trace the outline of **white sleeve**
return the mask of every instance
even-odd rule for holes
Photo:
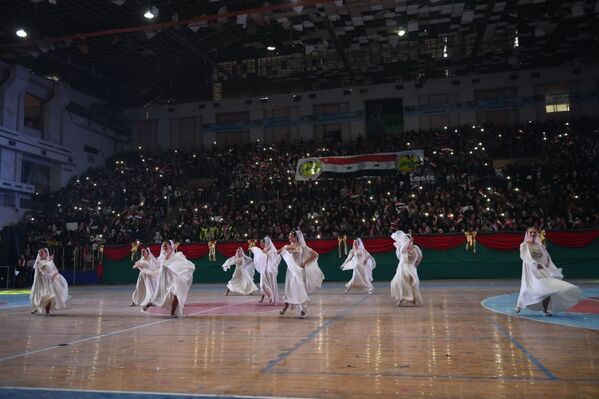
[[[226,262],[222,265],[223,270],[226,271],[232,266],[235,264],[235,256],[231,256],[233,257],[228,258]]]
[[[349,253],[345,260],[341,266],[341,270],[350,270],[354,269],[355,265],[355,262],[351,262],[354,257],[354,251],[352,248]]]

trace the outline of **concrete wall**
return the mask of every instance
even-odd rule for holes
[[[157,132],[159,145],[163,148],[173,148],[178,145],[170,141],[169,130],[172,121],[181,118],[197,117],[202,119],[201,144],[212,145],[216,137],[215,129],[224,128],[216,123],[217,115],[222,113],[249,112],[250,118],[247,128],[250,132],[250,140],[264,139],[264,111],[288,107],[299,107],[299,119],[313,117],[315,106],[322,104],[345,104],[349,114],[356,114],[342,123],[342,139],[349,140],[366,135],[365,101],[400,97],[403,101],[404,130],[425,130],[450,125],[483,123],[483,119],[502,119],[502,112],[509,112],[518,123],[533,120],[542,121],[552,117],[571,118],[583,115],[597,115],[599,111],[598,85],[599,79],[599,65],[587,65],[517,71],[428,80],[423,82],[406,82],[297,93],[292,93],[268,96],[268,102],[261,102],[259,98],[226,99],[218,102],[200,102],[131,109],[126,112],[133,128],[133,141],[145,142],[149,131]],[[570,94],[570,112],[551,114],[545,113],[545,95],[564,91]],[[514,96],[500,101],[479,101],[482,92],[491,92],[513,87]],[[300,122],[295,127],[293,139],[301,138],[307,140],[314,138],[314,124]],[[301,101],[294,101],[294,95],[301,96]],[[145,128],[135,129],[145,123]]]

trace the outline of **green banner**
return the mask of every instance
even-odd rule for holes
[[[417,271],[421,279],[486,279],[521,278],[521,263],[518,251],[494,251],[479,244],[476,254],[465,250],[463,246],[447,251],[439,251],[423,249],[423,260]],[[599,278],[599,239],[584,248],[566,248],[551,244],[548,249],[555,264],[562,269],[566,279],[581,278]],[[221,267],[227,258],[217,253],[216,262],[210,262],[207,256],[192,261],[196,267],[194,275],[194,283],[225,283],[231,278],[233,271],[224,272]],[[128,258],[120,261],[111,261],[104,258],[104,284],[134,284],[139,272],[132,269],[132,263]],[[339,258],[337,250],[319,256],[319,264],[325,275],[325,281],[349,281],[352,271],[341,271],[340,266],[346,257]],[[375,281],[390,281],[394,276],[398,262],[394,252],[374,254],[377,264],[373,276]],[[283,260],[279,269],[278,281],[284,283],[286,267]],[[256,282],[260,278],[256,272]]]

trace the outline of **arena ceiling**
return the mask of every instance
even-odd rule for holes
[[[0,0],[0,60],[28,66],[37,74],[65,81],[74,87],[97,95],[124,106],[211,99],[213,95],[228,97],[411,80],[458,76],[468,73],[548,66],[574,61],[583,63],[598,58],[599,0],[442,0],[420,1],[394,0],[247,0],[243,1],[149,0]],[[152,9],[156,17],[147,20],[143,13]],[[21,38],[14,33],[21,28],[27,32],[27,37]]]

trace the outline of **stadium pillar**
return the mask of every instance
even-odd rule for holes
[[[13,130],[20,131],[22,130],[24,119],[24,93],[28,84],[30,72],[26,68],[13,64],[10,68],[9,77],[0,87],[0,125]]]

